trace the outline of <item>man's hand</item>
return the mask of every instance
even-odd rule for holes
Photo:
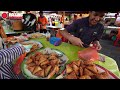
[[[83,43],[84,44],[81,40],[82,39],[72,36],[69,38],[69,41],[74,45],[75,45],[83,47]]]
[[[99,42],[100,41],[96,41],[92,44],[96,47],[97,50],[101,50],[102,48],[102,47]]]

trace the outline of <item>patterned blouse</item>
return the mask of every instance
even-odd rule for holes
[[[21,75],[15,75],[13,72],[13,63],[11,63],[23,53],[22,47],[18,46],[13,46],[13,47],[6,49],[0,50],[0,79],[21,79],[24,77]]]

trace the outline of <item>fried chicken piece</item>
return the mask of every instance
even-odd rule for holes
[[[65,79],[77,79],[77,77],[74,71],[72,72],[66,76],[65,75]]]

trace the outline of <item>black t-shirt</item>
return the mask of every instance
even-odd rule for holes
[[[81,39],[84,44],[88,45],[92,42],[96,40],[99,40],[100,39],[102,35],[104,30],[104,26],[100,23],[97,24],[93,26],[89,26],[89,17],[85,18],[84,18],[76,20],[71,24],[66,27],[66,29],[68,32]]]
[[[24,20],[23,24],[25,29],[32,29],[36,30],[36,20],[37,20],[35,15],[31,13],[27,14],[23,14],[23,18]]]

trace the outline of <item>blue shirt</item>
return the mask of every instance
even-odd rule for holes
[[[88,45],[92,42],[96,40],[100,41],[98,40],[100,39],[102,35],[104,30],[104,26],[100,23],[97,23],[97,24],[93,26],[89,26],[89,17],[85,17],[87,18],[84,18],[76,20],[71,24],[66,27],[66,30],[70,33],[76,37],[80,38],[84,44],[84,45]]]

